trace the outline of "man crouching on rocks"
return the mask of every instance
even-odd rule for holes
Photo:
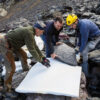
[[[14,53],[20,58],[23,70],[24,71],[28,71],[29,69],[29,67],[27,61],[27,55],[25,51],[21,48],[22,46],[26,45],[28,49],[31,54],[35,59],[37,61],[38,61],[44,65],[48,67],[50,66],[50,64],[49,60],[44,57],[39,49],[36,44],[34,37],[35,35],[38,36],[42,35],[44,31],[44,26],[40,25],[42,24],[36,23],[33,28],[32,26],[18,28],[14,30],[7,33],[7,34],[0,37],[0,51],[4,59],[4,64],[6,69],[6,73],[4,81],[4,88],[5,92],[10,92],[12,87],[11,85],[12,83],[12,78],[15,71],[15,65],[13,53]]]

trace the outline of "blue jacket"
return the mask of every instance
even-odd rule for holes
[[[57,37],[59,37],[59,33],[60,33],[62,29],[58,31],[56,29],[54,26],[54,22],[48,22],[46,25],[45,31],[44,33],[46,41],[47,46],[46,44],[47,48],[49,48],[49,51],[51,55],[54,51],[54,50],[53,46],[57,43],[55,42],[58,42],[59,38]]]
[[[100,31],[97,25],[91,21],[87,19],[83,19],[79,20],[77,28],[79,29],[79,41],[78,46],[80,47],[79,52],[82,52],[87,44],[88,43],[88,39],[92,39],[93,37],[98,36],[100,35]]]

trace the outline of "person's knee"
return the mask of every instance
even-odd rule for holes
[[[84,50],[83,51],[81,54],[84,58],[85,57],[88,55],[88,51]]]
[[[88,45],[89,49],[91,50],[95,48],[96,44],[94,41],[91,41]]]

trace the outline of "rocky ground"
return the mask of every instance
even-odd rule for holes
[[[79,18],[86,18],[90,19],[94,22],[100,27],[100,0],[60,0],[20,0],[0,0],[0,32],[6,32],[9,30],[17,28],[15,27],[26,26],[32,23],[32,25],[38,20],[44,20],[42,21],[52,20],[52,18],[58,15],[62,15],[64,19],[65,19],[69,12],[70,13],[75,13],[77,14]],[[89,82],[87,85],[87,90],[86,89],[86,80],[83,73],[82,76],[80,90],[80,96],[81,97],[77,98],[60,97],[52,96],[35,94],[34,96],[30,94],[28,95],[27,100],[96,100],[100,100],[99,96],[100,98],[100,80],[99,82],[100,76],[100,45],[99,45],[97,50],[90,52],[89,57],[90,72],[93,76],[88,80]],[[14,88],[20,83],[27,73],[28,72],[21,73],[19,72],[15,74],[13,80],[13,86]],[[70,41],[74,46],[74,38],[72,34],[75,32],[73,31],[68,31],[66,25],[64,25],[63,33],[69,34],[70,37],[71,35]],[[65,40],[62,40],[67,44],[69,43]],[[15,100],[23,100],[25,99],[18,99],[18,98]],[[21,95],[22,97],[23,98],[23,95]],[[11,99],[6,99],[9,100]],[[92,69],[91,67],[92,65]],[[88,93],[87,91],[88,90]],[[31,96],[31,99],[30,98]],[[32,99],[33,98],[35,99]]]
[[[28,19],[29,20],[34,23],[35,20],[36,22],[37,16],[35,16],[43,11],[48,9],[55,4],[60,5],[64,3],[66,1],[64,0],[51,0],[53,1],[45,0],[21,0],[21,2],[18,2],[15,6],[13,3],[15,3],[11,0],[10,1],[8,4],[10,6],[8,10],[6,7],[5,6],[5,10],[7,9],[8,13],[5,17],[1,17],[0,20],[0,25],[1,29],[6,27],[7,24],[9,24],[9,22],[14,21],[21,18],[21,17],[24,18]],[[11,4],[13,4],[12,7]],[[5,2],[4,4],[6,5]]]

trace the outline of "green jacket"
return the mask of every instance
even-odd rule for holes
[[[17,50],[23,46],[26,45],[28,49],[31,54],[36,60],[37,61],[41,62],[42,60],[43,55],[42,54],[38,47],[37,46],[34,38],[35,34],[35,29],[31,26],[27,26],[29,27],[25,27],[14,29],[16,30],[11,31],[6,34],[6,37],[8,41],[11,45],[11,47],[15,50]]]

